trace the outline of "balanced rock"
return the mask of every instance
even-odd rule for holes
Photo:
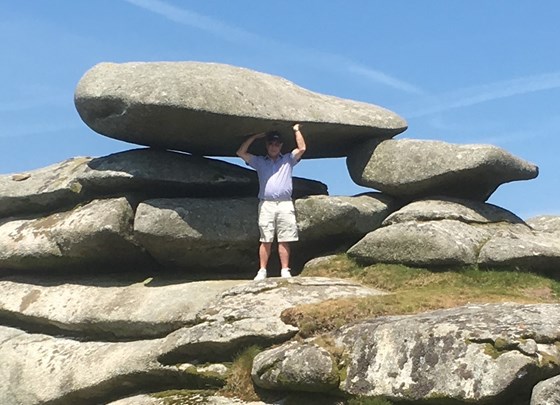
[[[95,66],[82,77],[75,90],[75,105],[83,121],[96,132],[117,139],[137,144],[184,151],[195,154],[213,156],[233,156],[247,134],[275,129],[285,134],[285,151],[292,149],[295,145],[291,128],[294,122],[302,123],[308,146],[305,158],[346,156],[352,145],[371,138],[389,138],[405,130],[407,126],[406,121],[394,113],[378,106],[315,93],[302,88],[282,78],[246,69],[222,64],[191,62],[156,62],[152,63],[102,63]],[[262,143],[256,142],[254,152],[263,153]]]
[[[528,402],[533,385],[537,382],[560,373],[560,348],[555,343],[558,337],[560,317],[560,306],[553,304],[522,305],[518,304],[490,304],[486,305],[471,305],[410,316],[397,316],[381,317],[348,325],[322,338],[327,353],[321,350],[307,351],[302,349],[318,341],[291,343],[260,353],[255,359],[252,374],[257,385],[271,389],[303,389],[321,392],[334,390],[333,380],[325,378],[309,383],[307,369],[303,366],[308,360],[303,354],[310,353],[309,363],[317,364],[335,363],[341,380],[338,389],[344,394],[366,397],[379,397],[396,401],[413,401],[428,402],[436,398],[443,403],[508,403],[513,399],[524,399]],[[288,356],[299,351],[303,356]],[[322,354],[323,361],[316,359]]]
[[[139,198],[178,197],[256,196],[258,191],[258,181],[255,171],[219,160],[197,157],[186,154],[152,149],[138,149],[113,154],[98,158],[78,157],[27,173],[23,176],[13,175],[0,175],[0,217],[62,210],[95,198],[110,196],[135,195]],[[327,187],[319,182],[295,177],[293,182],[295,198],[319,194],[327,194]]]
[[[433,196],[446,196],[485,201],[501,184],[517,180],[525,180],[535,178],[538,174],[538,168],[534,165],[514,156],[500,148],[490,145],[459,145],[436,141],[403,139],[399,140],[369,141],[354,150],[347,158],[347,166],[352,179],[356,184],[375,189],[390,195],[410,200]]]

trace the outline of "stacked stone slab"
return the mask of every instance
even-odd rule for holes
[[[453,145],[441,142],[390,139],[407,128],[404,119],[380,107],[313,93],[277,77],[221,64],[163,63],[100,64],[87,72],[76,88],[75,106],[86,124],[101,134],[151,148],[126,151],[99,158],[78,157],[32,172],[0,176],[0,359],[0,404],[69,403],[163,403],[136,393],[174,389],[221,388],[233,356],[248,345],[272,346],[290,341],[299,329],[283,321],[281,312],[294,306],[332,299],[385,294],[347,281],[318,278],[269,279],[259,282],[224,280],[225,274],[246,278],[255,274],[258,242],[256,215],[258,182],[254,171],[206,156],[233,156],[247,133],[277,129],[286,135],[286,151],[293,147],[291,124],[303,122],[308,148],[305,158],[347,157],[348,169],[354,182],[379,191],[356,196],[328,196],[326,185],[313,180],[294,178],[294,194],[301,239],[293,254],[296,269],[311,258],[343,251],[365,263],[388,262],[430,267],[462,265],[511,266],[541,271],[558,265],[560,232],[557,217],[540,217],[524,222],[513,213],[484,202],[503,183],[536,177],[538,168],[490,145]],[[348,326],[321,340],[293,341],[261,353],[253,364],[254,383],[266,389],[287,391],[286,403],[339,403],[341,397],[380,396],[395,400],[506,403],[518,394],[527,399],[538,380],[533,399],[558,396],[559,352],[558,305],[494,305],[481,307],[470,306],[407,317],[388,317]],[[196,392],[184,402],[232,403]],[[257,142],[251,152],[260,153],[264,146]]]
[[[100,158],[75,158],[52,166],[27,173],[23,176],[7,175],[0,177],[0,212],[4,217],[0,223],[0,269],[25,271],[46,270],[74,271],[113,269],[117,267],[154,268],[167,268],[190,274],[223,270],[231,273],[246,274],[253,272],[257,264],[258,232],[256,220],[258,180],[254,171],[221,161],[174,152],[140,148]],[[393,199],[376,193],[353,197],[328,197],[325,184],[295,177],[294,186],[304,249],[295,261],[301,265],[315,254],[324,254],[352,244],[377,227],[393,208]]]

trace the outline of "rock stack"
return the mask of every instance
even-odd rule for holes
[[[182,63],[101,63],[86,73],[77,86],[74,103],[83,121],[97,133],[145,147],[97,158],[77,157],[35,171],[0,176],[0,325],[0,357],[4,359],[0,374],[0,402],[4,404],[89,403],[114,400],[141,391],[152,392],[169,388],[220,386],[228,367],[201,365],[227,360],[240,349],[254,343],[263,346],[286,342],[298,329],[279,320],[281,311],[294,305],[341,297],[383,293],[343,281],[316,278],[270,279],[257,283],[223,278],[248,279],[257,270],[257,179],[254,171],[215,158],[233,156],[247,134],[275,129],[285,133],[285,152],[293,148],[291,125],[302,122],[308,147],[305,158],[346,157],[352,181],[375,190],[358,196],[328,196],[326,185],[310,179],[294,178],[294,195],[300,235],[293,262],[296,272],[310,259],[342,251],[363,263],[398,263],[427,267],[476,265],[490,267],[505,266],[544,272],[555,271],[560,261],[560,224],[557,217],[539,217],[526,222],[509,211],[484,202],[503,183],[537,177],[537,167],[492,145],[461,145],[410,139],[391,139],[408,128],[404,118],[377,106],[310,92],[278,77],[226,65],[186,62]],[[294,343],[258,357],[253,369],[253,381],[262,388],[311,392],[337,391],[340,396],[380,396],[409,401],[427,401],[435,395],[457,402],[484,403],[521,391],[511,382],[524,377],[528,385],[558,373],[560,330],[542,327],[558,310],[557,306],[486,307],[484,325],[475,322],[478,310],[469,307],[418,318],[391,318],[352,327],[328,338],[348,353],[346,371],[333,368],[333,359],[324,345]],[[390,365],[376,370],[389,376],[381,387],[363,365],[384,359],[364,358],[399,339],[394,348],[407,373]],[[512,360],[484,358],[487,342],[496,342],[506,334]],[[293,364],[300,355],[317,362],[315,381]],[[482,359],[492,376],[477,374],[471,366]],[[360,336],[379,334],[379,344],[363,343]],[[434,353],[441,340],[456,351]],[[396,328],[419,331],[415,336],[393,332]],[[255,141],[251,153],[264,152],[264,144]],[[441,377],[452,367],[458,381]],[[447,330],[456,330],[455,341],[445,340]],[[434,339],[433,325],[446,325]],[[427,359],[427,351],[449,363]],[[151,276],[165,274],[158,284]],[[458,389],[461,384],[473,385],[473,389]],[[508,366],[507,379],[499,370]],[[463,317],[476,325],[461,324]],[[511,312],[515,322],[503,318]],[[541,360],[545,355],[555,366]]]

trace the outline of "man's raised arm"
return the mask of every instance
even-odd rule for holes
[[[248,149],[250,146],[256,139],[261,138],[265,136],[265,132],[254,134],[250,136],[244,141],[236,152],[237,156],[241,157],[248,164],[253,156],[253,155],[248,152]]]
[[[299,161],[305,152],[306,150],[306,144],[303,135],[300,130],[301,124],[297,123],[291,128],[293,128],[295,139],[296,144],[296,148],[292,151],[292,153],[297,161]]]

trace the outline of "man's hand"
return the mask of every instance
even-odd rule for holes
[[[294,131],[295,132],[300,130],[301,124],[297,123],[295,124],[294,124],[292,128]]]

